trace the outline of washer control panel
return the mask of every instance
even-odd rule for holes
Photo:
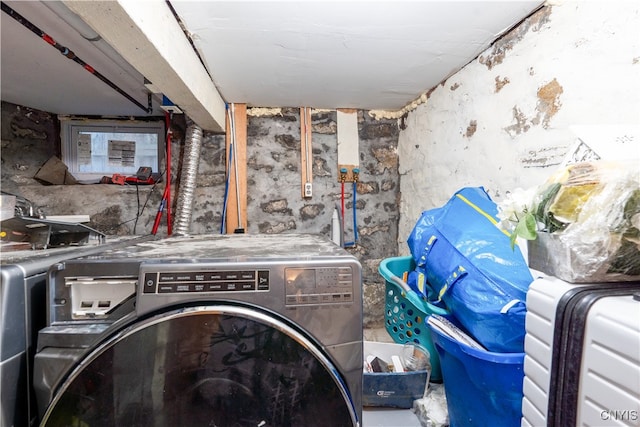
[[[142,293],[148,294],[193,293],[253,291],[270,291],[270,270],[217,270],[211,271],[149,272],[145,272]]]
[[[353,275],[351,267],[328,267],[302,268],[285,268],[286,305],[310,305],[344,303],[353,302]]]
[[[228,266],[198,270],[168,269],[144,269],[142,273],[141,295],[159,295],[174,296],[190,294],[233,293],[233,294],[275,291],[277,295],[284,291],[284,303],[288,307],[354,303],[354,273],[351,266],[339,265],[326,265],[322,266],[280,266],[272,269],[266,268],[239,267],[235,270]]]

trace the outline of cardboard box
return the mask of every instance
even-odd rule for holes
[[[414,400],[422,398],[428,385],[430,366],[427,370],[400,372],[378,373],[365,372],[363,380],[363,406],[406,408],[412,408]],[[404,344],[365,341],[363,347],[365,357],[372,355],[390,363],[394,355],[401,356]]]
[[[57,157],[53,155],[36,173],[34,178],[44,184],[54,185],[77,184],[78,182],[68,170],[67,166]]]

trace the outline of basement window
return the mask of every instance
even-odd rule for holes
[[[151,167],[154,172],[159,172],[164,155],[165,136],[164,121],[106,120],[72,119],[61,119],[61,129],[62,159],[73,176],[82,183],[97,182],[104,176],[110,176],[117,174],[128,176],[135,175],[138,169],[143,166]]]

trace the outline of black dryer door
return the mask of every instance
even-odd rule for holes
[[[243,307],[222,305],[179,309],[141,321],[120,332],[94,350],[69,376],[57,392],[43,419],[42,426],[150,426],[165,427],[188,426],[322,427],[358,425],[357,416],[347,389],[335,367],[312,342],[291,327],[270,315]]]

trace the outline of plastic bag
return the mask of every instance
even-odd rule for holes
[[[561,227],[546,229],[547,233],[538,233],[538,242],[532,243],[529,253],[534,255],[532,266],[571,282],[601,282],[637,280],[640,273],[640,171],[634,162],[612,162],[598,161],[572,164],[560,170],[539,189],[540,194],[550,188],[556,189],[548,199],[538,205],[537,214],[541,218],[553,218]],[[544,248],[548,253],[541,252],[538,247]]]
[[[511,248],[509,235],[497,226],[497,207],[482,187],[461,189],[442,207],[424,211],[407,240],[416,265],[416,271],[425,274],[428,282],[456,319],[489,351],[500,352],[524,352],[526,293],[533,278],[518,247]]]

